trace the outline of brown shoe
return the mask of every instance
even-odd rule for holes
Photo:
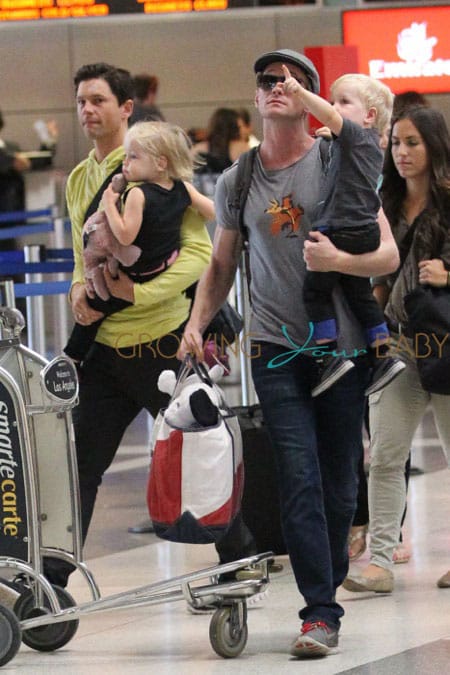
[[[450,570],[440,578],[437,582],[437,586],[440,588],[450,588]]]
[[[374,577],[354,574],[347,576],[342,585],[347,590],[354,592],[364,592],[371,591],[377,593],[392,593],[394,586],[394,578],[392,572],[388,570],[383,570],[383,573]]]

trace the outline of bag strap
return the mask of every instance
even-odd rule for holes
[[[404,237],[398,246],[400,258],[400,264],[395,273],[394,282],[398,277],[409,253],[410,252],[414,235],[417,225],[417,217],[408,229]]]
[[[220,409],[229,413],[231,409],[224,399],[223,393],[219,386],[211,379],[204,363],[200,362],[192,355],[186,355],[178,372],[175,386],[170,401],[174,400],[179,394],[186,380],[192,372],[199,378],[200,382],[209,386],[218,394],[220,402]]]
[[[114,175],[118,174],[122,172],[122,163],[120,162],[116,168],[109,174],[100,187],[96,193],[86,211],[84,218],[84,222],[94,213],[98,210],[99,205],[104,191],[108,186],[112,179]]]
[[[184,359],[178,372],[175,387],[171,399],[175,399],[178,395],[187,377],[193,372],[197,375],[201,382],[210,386],[213,387],[215,383],[210,378],[207,370],[203,363],[199,363],[194,355],[188,354]]]

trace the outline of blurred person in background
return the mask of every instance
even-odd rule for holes
[[[252,123],[251,116],[247,108],[243,107],[237,109],[239,117],[239,124],[241,131],[241,138],[251,146],[249,147],[255,147],[260,144],[260,140],[254,135]]]
[[[242,138],[240,124],[241,118],[237,110],[230,108],[217,108],[210,118],[205,140],[193,145],[192,152],[197,164],[194,183],[198,190],[208,196],[213,196],[217,179],[226,168],[230,167],[241,154],[250,149],[249,141]]]
[[[145,73],[134,75],[133,80],[135,91],[133,112],[129,120],[129,127],[138,121],[166,121],[160,109],[156,104],[156,102],[159,86],[159,80],[157,76]]]

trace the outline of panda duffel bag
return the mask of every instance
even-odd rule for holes
[[[189,360],[184,363],[177,378],[173,371],[162,371],[158,384],[160,389],[172,395],[168,407],[160,412],[154,424],[150,470],[147,494],[148,509],[157,536],[173,542],[197,544],[214,543],[223,536],[240,509],[244,478],[241,434],[238,420],[233,410],[226,405],[222,392],[215,381],[224,373],[220,366],[215,366],[208,372],[201,363]]]

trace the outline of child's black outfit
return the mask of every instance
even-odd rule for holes
[[[133,244],[140,247],[142,252],[138,260],[130,267],[120,267],[137,283],[144,283],[159,275],[173,263],[178,254],[180,246],[180,229],[185,210],[191,205],[191,199],[183,182],[177,179],[170,190],[153,183],[143,183],[136,186],[144,192],[145,201],[142,224]],[[89,306],[105,314],[102,319],[87,326],[76,323],[64,351],[68,356],[78,362],[82,362],[95,339],[98,329],[105,317],[117,312],[133,304],[122,299],[111,297],[107,302],[97,296],[92,299],[87,296]]]

